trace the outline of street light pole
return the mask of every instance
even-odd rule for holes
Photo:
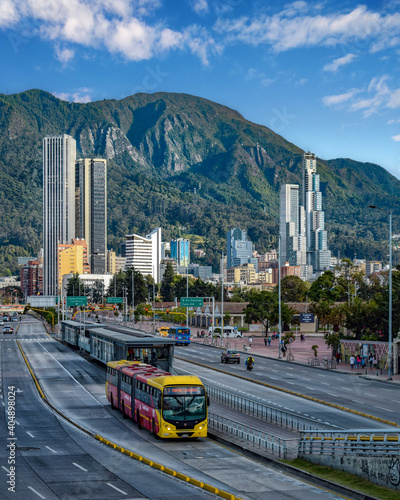
[[[278,254],[279,252],[278,261],[278,280],[279,282],[278,287],[279,299],[278,297],[279,303],[279,350],[278,359],[281,359],[281,339],[282,335],[281,326],[281,236],[279,236],[279,243]]]
[[[386,210],[380,207],[369,205],[370,208],[378,209],[388,214],[389,214],[389,309],[388,342],[388,380],[392,380],[392,210]]]

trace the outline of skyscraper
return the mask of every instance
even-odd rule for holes
[[[75,175],[76,141],[68,135],[46,136],[43,141],[43,225],[44,255],[43,282],[45,295],[58,295],[57,244],[70,242],[75,235]]]
[[[258,272],[258,260],[252,257],[253,245],[251,241],[247,239],[247,232],[238,228],[235,228],[227,232],[227,269],[249,263],[255,264],[254,265],[256,272]]]
[[[180,238],[170,241],[170,246],[171,258],[175,260],[179,266],[188,266],[190,262],[190,240]]]
[[[75,232],[77,237],[84,239],[87,243],[88,249],[90,268],[92,274],[104,274],[106,270],[107,232],[107,163],[105,159],[86,159],[77,159],[76,164],[75,186],[76,190],[76,225]]]
[[[306,236],[307,240],[307,264],[312,265],[314,271],[323,271],[330,268],[331,263],[331,253],[328,249],[327,244],[327,232],[325,229],[325,214],[322,208],[322,194],[320,191],[320,178],[317,172],[315,155],[309,152],[303,154],[303,166],[302,170],[303,174],[302,198],[305,211]]]
[[[161,228],[157,228],[145,237],[134,234],[126,236],[126,268],[134,267],[137,271],[141,272],[144,276],[151,275],[154,279],[156,283],[160,282],[161,241]]]
[[[306,269],[306,238],[304,209],[299,202],[299,185],[286,184],[281,186],[280,195],[280,225],[281,247],[281,256],[280,267],[288,262],[290,266],[301,266],[301,276],[306,278],[307,274]]]

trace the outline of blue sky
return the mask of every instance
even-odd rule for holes
[[[293,2],[249,0],[0,0],[0,93],[11,94],[34,88],[46,90],[65,100],[83,102],[123,97],[139,92],[181,92],[200,96],[236,109],[247,119],[267,126],[298,146],[324,159],[343,157],[378,163],[400,179],[400,0],[358,2],[349,0],[305,2]]]

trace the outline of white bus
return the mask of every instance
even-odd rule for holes
[[[240,332],[232,326],[224,326],[223,329],[223,337],[228,338],[242,338],[242,333]],[[221,327],[217,326],[214,329],[214,335],[218,337],[221,337]],[[209,335],[212,335],[212,327],[210,327],[209,330]]]

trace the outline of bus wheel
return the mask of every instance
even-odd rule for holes
[[[111,396],[111,407],[112,409],[116,409],[116,405],[115,407],[113,400],[113,396]]]
[[[156,431],[156,426],[154,418],[152,421],[152,432],[155,438],[158,439],[159,437]]]
[[[140,420],[140,415],[138,410],[137,412],[137,419],[136,424],[137,422],[138,429],[142,429],[142,426]]]

